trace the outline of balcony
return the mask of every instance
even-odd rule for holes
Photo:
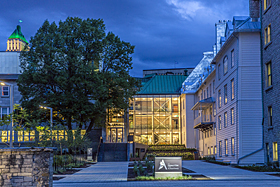
[[[197,117],[194,121],[194,129],[199,129],[203,131],[210,130],[208,129],[213,129],[214,119],[212,116],[213,115],[204,115]]]
[[[199,101],[193,106],[191,110],[205,110],[210,107],[214,102],[215,104],[215,98],[211,97],[204,99]]]

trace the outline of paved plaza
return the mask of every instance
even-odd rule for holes
[[[64,178],[54,182],[54,186],[76,186],[80,187],[93,186],[109,186],[116,187],[114,186],[135,187],[142,187],[149,186],[154,187],[161,186],[163,187],[180,186],[280,186],[280,177],[271,176],[261,172],[254,172],[231,167],[232,166],[224,166],[205,162],[201,161],[183,161],[183,166],[186,168],[196,172],[198,174],[202,174],[215,180],[187,181],[127,181],[127,172],[128,162],[100,162],[87,168],[85,168],[78,172],[72,175],[68,175]]]

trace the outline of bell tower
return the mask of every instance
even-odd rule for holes
[[[7,47],[6,51],[20,51],[24,50],[25,46],[29,44],[28,43],[21,31],[21,26],[19,25],[17,25],[16,29],[14,31],[8,39],[7,43]]]

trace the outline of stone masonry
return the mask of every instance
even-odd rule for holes
[[[280,0],[270,0],[271,4],[264,10],[264,0],[260,0],[261,6],[262,32],[262,59],[263,73],[262,71],[263,79],[263,94],[264,132],[265,162],[273,162],[273,142],[277,142],[278,146],[278,155],[280,154],[279,150],[280,146],[280,99],[280,19],[279,15],[280,9]],[[266,64],[271,62],[272,76],[272,86],[267,87],[266,82]],[[265,28],[271,24],[271,42],[265,45],[264,40],[264,34]],[[268,107],[272,107],[272,126],[269,126],[269,118]],[[268,145],[269,149],[265,146]],[[278,160],[279,162],[279,155]]]
[[[11,186],[22,186],[27,187],[25,186],[40,187],[42,186],[47,187],[53,187],[53,149],[47,148],[7,148],[5,149],[0,149],[0,186],[10,187]]]

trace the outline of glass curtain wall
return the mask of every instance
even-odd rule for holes
[[[180,144],[181,129],[180,118],[180,101],[178,95],[136,95],[131,103],[129,114],[129,133],[134,135],[134,142],[146,144]]]

